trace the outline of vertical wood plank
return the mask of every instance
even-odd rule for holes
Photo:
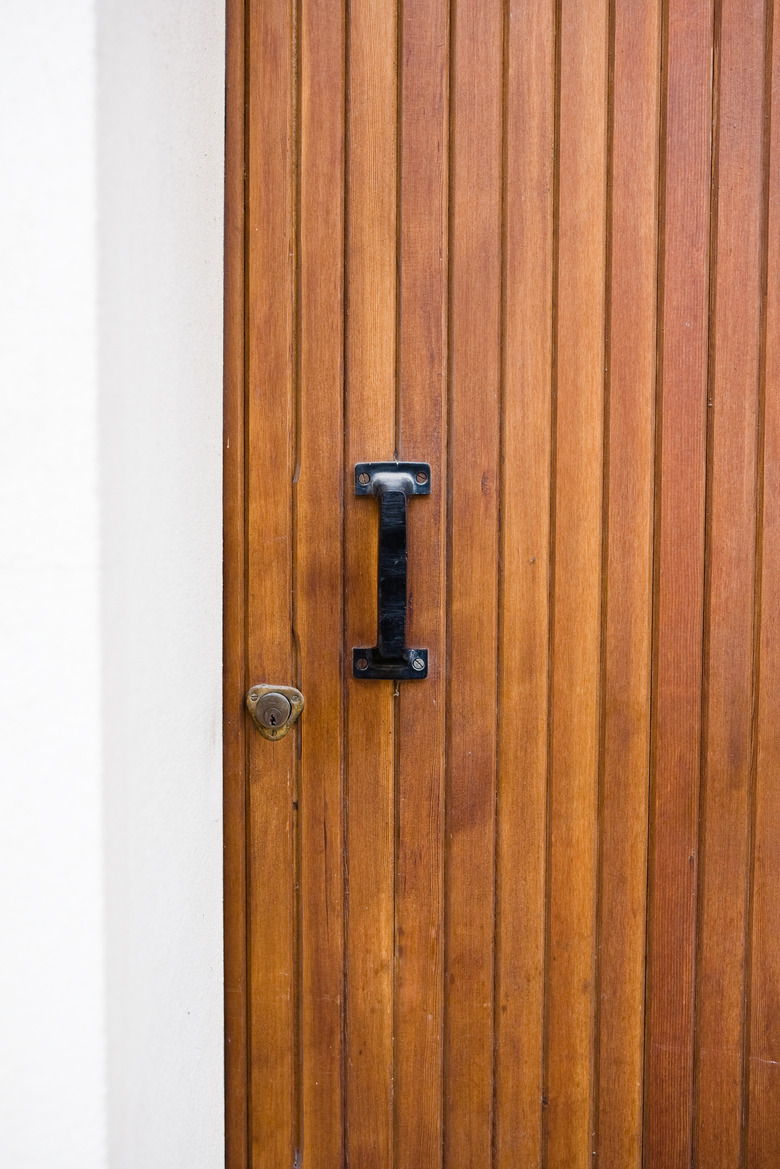
[[[244,359],[245,310],[244,264],[245,14],[244,0],[228,0],[226,16],[225,231],[225,274],[223,476],[224,523],[223,636],[223,780],[225,941],[224,946],[225,1072],[225,1156],[227,1169],[246,1169],[248,1158],[247,947],[246,910],[246,715],[244,704],[246,685],[246,578],[245,574]]]
[[[780,931],[778,927],[778,889],[780,885],[780,784],[776,781],[780,768],[780,652],[780,267],[775,260],[780,253],[780,20],[775,16],[768,25],[771,36],[770,123],[768,182],[767,269],[765,335],[763,469],[763,503],[759,515],[760,580],[759,679],[753,851],[752,932],[750,996],[747,1131],[747,1165],[754,1169],[769,1169],[780,1162]]]
[[[700,757],[708,334],[708,298],[713,0],[670,0],[665,15],[665,74],[659,238],[661,285],[656,481],[657,485],[654,602],[654,667],[651,763],[651,807],[645,1060],[645,1154],[648,1164],[688,1169],[691,1159],[694,958],[695,952]]]
[[[345,34],[343,0],[301,0],[300,55],[299,365],[298,376],[299,447],[296,492],[296,630],[299,648],[301,688],[307,703],[301,726],[300,792],[301,842],[301,1093],[302,1157],[307,1169],[333,1169],[343,1163],[344,1137],[342,1076],[343,1052],[344,895],[342,809],[343,730],[342,681],[344,665],[343,612],[343,407],[344,131]]]
[[[454,7],[451,74],[450,338],[449,529],[449,621],[445,900],[445,943],[444,1160],[448,1169],[489,1164],[492,1137],[495,842],[497,598],[501,312],[502,62],[502,6],[499,0],[460,0]]]
[[[397,790],[395,1080],[394,1116],[397,1169],[436,1169],[442,1158],[443,865],[445,716],[446,584],[445,578],[447,277],[449,0],[430,0],[425,4],[404,4],[401,9],[400,104],[400,275],[398,457],[427,460],[431,464],[432,491],[409,507],[408,644],[429,648],[429,676],[425,682],[400,685],[396,786]]]
[[[547,1158],[550,1169],[574,1169],[591,1164],[595,1004],[595,936],[599,733],[600,634],[606,183],[607,4],[602,0],[562,0],[560,11],[560,112],[557,315],[557,381],[552,718],[550,774],[548,999],[547,1008]]]
[[[345,566],[347,664],[351,646],[373,645],[376,637],[377,503],[371,498],[356,499],[352,474],[355,462],[392,460],[395,444],[396,228],[396,96],[397,0],[369,0],[351,7],[348,46],[347,261],[348,303],[346,334],[347,410],[344,478],[346,559]],[[348,1164],[392,1168],[394,876],[394,704],[392,683],[356,681],[347,667],[347,853],[348,877],[347,960],[347,1070],[346,1111]]]
[[[276,3],[248,5],[248,72],[247,287],[248,295],[247,366],[248,424],[246,454],[247,496],[247,672],[252,681],[287,681],[292,679],[291,604],[292,597],[290,508],[291,504],[293,407],[292,316],[293,294],[293,33],[289,6]],[[274,745],[253,732],[249,736],[249,916],[250,1112],[252,1169],[271,1169],[290,1162],[293,1152],[294,1053],[293,1046],[294,975],[293,847],[292,812],[295,734]]]
[[[542,1137],[546,802],[549,626],[549,516],[550,490],[552,295],[552,210],[554,90],[554,4],[531,5],[511,0],[508,26],[505,167],[505,293],[504,386],[502,418],[500,640],[497,821],[496,1042],[496,1169],[542,1166]]]
[[[614,10],[614,36],[609,339],[607,355],[608,379],[607,527],[603,667],[603,747],[600,807],[599,1007],[599,1090],[597,1131],[599,1164],[606,1169],[640,1169],[642,1149],[642,1100],[650,714],[656,338],[658,125],[660,70],[660,4],[637,0],[617,0]]]
[[[756,473],[762,280],[764,36],[765,0],[723,0],[720,19],[717,167],[717,262],[714,304],[710,325],[714,342],[708,399],[711,432],[708,577],[706,631],[705,731],[700,815],[702,843],[697,967],[694,1148],[701,1165],[739,1164],[741,1151],[747,903],[751,799],[753,636],[755,577]]]

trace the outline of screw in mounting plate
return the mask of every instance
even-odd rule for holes
[[[423,484],[427,482],[428,477],[426,473],[422,472],[418,472],[415,477],[418,484]]]
[[[412,665],[415,670],[420,671],[424,669],[425,663],[423,657],[417,657],[413,660]]]
[[[358,480],[361,485],[367,485],[370,481],[370,476],[367,472],[363,472],[358,475]]]
[[[361,670],[365,670],[368,665],[367,659],[363,658],[359,658],[357,661],[357,668]]]

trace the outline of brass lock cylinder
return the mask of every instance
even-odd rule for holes
[[[246,697],[247,708],[255,724],[262,735],[269,740],[276,741],[284,737],[300,716],[304,705],[303,695],[294,687],[265,684],[252,686]]]

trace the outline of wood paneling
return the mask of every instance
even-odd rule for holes
[[[598,978],[598,1061],[597,1146],[601,1164],[639,1169],[642,1158],[642,1070],[643,1066],[652,605],[652,556],[656,350],[658,122],[660,75],[660,4],[639,0],[615,5],[612,38],[610,197],[608,218],[609,256],[607,371],[607,447],[605,460],[604,569],[601,718],[602,722],[599,861]]]
[[[358,461],[390,461],[395,451],[396,283],[396,246],[397,16],[395,0],[371,0],[354,8],[348,43],[347,80],[346,265],[347,288],[344,458],[346,646],[374,644],[376,629],[376,590],[377,524],[375,501],[354,496],[352,469]],[[350,1164],[389,1169],[393,1164],[394,865],[395,845],[394,794],[395,771],[393,683],[373,685],[346,677],[346,729],[359,727],[359,733],[347,734],[345,795],[347,855],[346,1087],[346,1156]]]
[[[694,1143],[701,1165],[740,1164],[742,1141],[742,1102],[752,750],[757,441],[762,284],[764,39],[766,16],[764,0],[723,0],[720,13],[716,134],[716,202],[713,241],[710,375],[708,389],[709,446],[704,726],[700,818],[700,894],[697,961]]]
[[[552,661],[550,725],[548,857],[549,908],[546,974],[546,1163],[555,1169],[582,1169],[592,1163],[596,981],[597,798],[598,794],[605,311],[608,7],[599,0],[562,0],[559,19],[558,172],[555,261],[555,407],[552,494]]]
[[[770,147],[765,162],[765,226],[763,284],[765,295],[760,444],[757,643],[758,647],[754,687],[757,694],[756,750],[752,828],[752,878],[749,903],[747,1040],[744,1072],[746,1088],[746,1165],[762,1169],[780,1162],[780,931],[778,927],[778,893],[780,878],[780,722],[777,716],[780,702],[780,267],[776,258],[780,253],[780,21],[770,13],[767,28],[767,93],[770,133],[764,143]]]
[[[246,690],[251,680],[294,679],[292,623],[294,538],[291,521],[295,421],[293,348],[295,155],[292,24],[287,6],[271,4],[247,8],[248,86],[246,141],[246,228],[245,495],[246,628],[235,632],[246,642]],[[247,728],[248,769],[247,884],[250,1163],[254,1169],[270,1169],[293,1158],[296,1122],[295,1091],[296,928],[294,910],[295,858],[293,812],[296,742],[291,736],[267,750],[268,743]],[[232,693],[226,704],[227,710],[242,703],[243,693]],[[273,473],[273,489],[269,489],[269,470]]]
[[[444,801],[446,679],[447,337],[447,252],[449,155],[449,0],[430,0],[425,4],[400,5],[399,76],[399,280],[397,448],[400,459],[424,459],[431,464],[431,496],[418,498],[409,508],[408,643],[429,648],[429,677],[424,685],[400,685],[397,701],[396,820],[396,973],[394,1114],[397,1169],[437,1168],[442,1162],[442,1088],[444,984]]]
[[[224,626],[223,687],[225,699],[223,722],[224,764],[223,811],[225,844],[223,873],[225,914],[224,983],[226,1120],[225,1139],[227,1165],[247,1164],[248,1125],[246,803],[246,723],[243,700],[246,683],[246,605],[244,483],[244,345],[245,323],[244,234],[245,48],[244,1],[227,5],[226,65],[225,306],[224,346],[225,364],[223,475],[224,511]]]
[[[542,1137],[546,811],[549,622],[550,462],[552,402],[552,264],[555,23],[553,4],[530,5],[514,1],[505,33],[506,85],[504,148],[504,284],[501,503],[496,914],[495,1148],[497,1169],[514,1169],[519,1163],[532,1169],[541,1165]]]
[[[645,1154],[649,1164],[682,1169],[691,1165],[694,995],[697,896],[699,788],[701,737],[709,283],[713,12],[711,0],[670,0],[664,15],[664,87],[662,110],[659,242],[659,320],[657,416],[654,619],[647,1011],[645,1046]]]
[[[449,524],[446,838],[445,867],[445,989],[444,1162],[455,1169],[489,1162],[492,1141],[496,740],[496,675],[501,324],[502,97],[503,25],[501,5],[497,0],[466,0],[456,6],[451,49],[451,164],[453,176],[450,210],[450,305]]]
[[[343,618],[343,441],[345,70],[345,32],[342,0],[300,0],[298,267],[297,463],[295,469],[295,627],[300,686],[307,702],[307,718],[301,725],[300,778],[298,792],[300,815],[300,1144],[302,1161],[311,1169],[328,1169],[342,1161],[344,1144],[343,1073],[344,1047],[344,918],[343,771],[344,764],[343,673],[345,660]]]
[[[780,1156],[779,926],[778,675],[780,454],[779,145],[780,37],[770,0],[364,0],[232,0],[228,10],[225,458],[225,805],[227,1154],[229,1169],[542,1169],[674,1169],[735,1165],[770,1169]],[[355,461],[429,460],[433,491],[409,505],[408,643],[429,648],[429,678],[397,684],[352,679],[351,647],[373,641],[376,617],[377,504],[354,496]],[[257,681],[299,684],[307,705],[296,731],[273,745],[247,727],[243,694]]]

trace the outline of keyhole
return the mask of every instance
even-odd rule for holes
[[[299,693],[291,688],[291,693],[297,695],[299,700],[298,710],[294,711],[290,699],[283,694],[270,688],[263,694],[260,687],[256,687],[247,695],[247,705],[262,733],[268,738],[281,738],[295,721],[303,705],[303,700]]]

